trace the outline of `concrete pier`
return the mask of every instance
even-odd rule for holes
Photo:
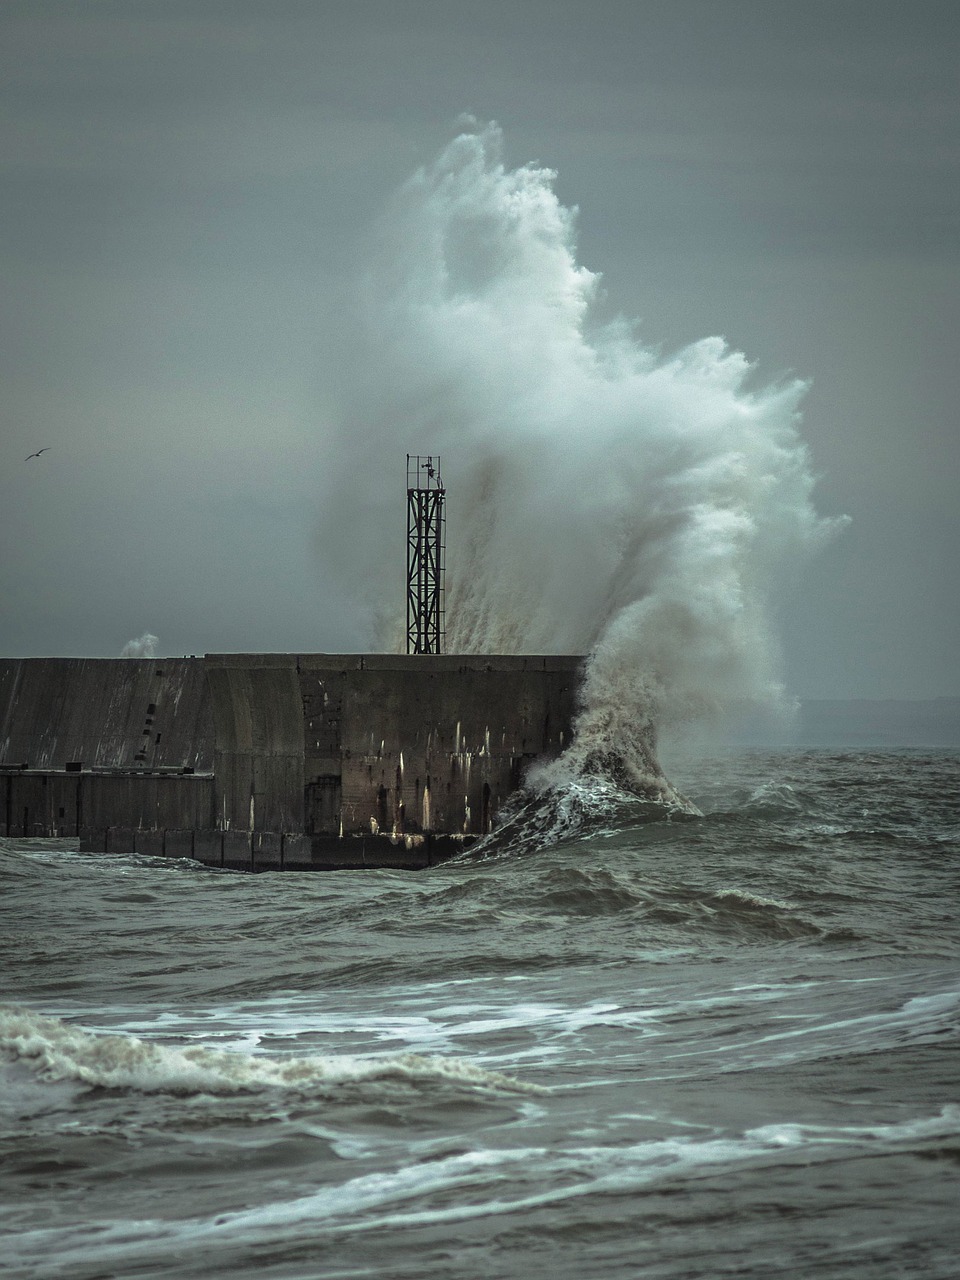
[[[449,857],[492,828],[502,805],[533,760],[556,757],[569,742],[582,658],[575,656],[340,655],[228,654],[183,659],[0,659],[0,833],[15,837],[76,836],[82,849],[193,858],[208,865],[251,870],[292,870],[373,867],[424,867]]]

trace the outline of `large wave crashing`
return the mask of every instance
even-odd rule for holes
[[[343,527],[350,529],[349,555],[340,556],[352,584],[365,583],[367,619],[380,627],[380,643],[395,646],[401,636],[401,547],[395,477],[406,452],[441,453],[448,492],[447,649],[452,652],[589,654],[574,742],[559,764],[538,774],[539,790],[560,786],[574,777],[602,776],[624,789],[683,808],[654,759],[655,729],[710,715],[735,703],[783,704],[775,645],[767,619],[768,595],[778,569],[830,528],[814,513],[807,453],[797,433],[798,406],[806,386],[798,380],[751,390],[749,362],[714,336],[664,358],[640,342],[631,323],[597,321],[598,276],[576,262],[574,214],[556,199],[552,171],[535,165],[505,167],[500,130],[493,124],[461,134],[398,191],[378,229],[360,291],[359,319],[345,352],[342,422],[327,450],[324,537],[330,547],[343,547]]]

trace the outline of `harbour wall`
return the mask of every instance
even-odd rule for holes
[[[221,654],[179,659],[0,659],[0,832],[13,837],[76,837],[81,849],[191,857],[208,865],[255,870],[378,866],[421,867],[446,859],[489,830],[532,761],[557,757],[570,739],[582,658],[575,656],[360,655]]]

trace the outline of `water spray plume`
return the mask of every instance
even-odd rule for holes
[[[641,343],[627,321],[601,324],[595,318],[599,277],[576,262],[574,213],[561,205],[553,190],[554,173],[539,166],[505,167],[500,129],[491,125],[458,137],[399,190],[379,227],[363,289],[340,442],[328,456],[328,522],[344,519],[347,493],[351,530],[361,528],[351,565],[379,600],[396,599],[398,615],[385,619],[392,645],[402,633],[399,569],[382,558],[383,545],[397,540],[394,493],[385,494],[383,466],[411,448],[442,453],[448,493],[447,650],[453,652],[589,654],[574,744],[559,763],[538,772],[541,787],[556,787],[562,777],[603,775],[629,790],[669,801],[675,796],[653,758],[655,729],[713,715],[731,704],[784,702],[766,602],[779,570],[831,530],[812,508],[812,477],[796,423],[805,385],[798,380],[750,391],[751,364],[714,336],[663,359]],[[357,477],[357,456],[378,459],[378,469]]]
[[[126,641],[121,651],[121,657],[146,658],[155,657],[159,641],[158,637],[148,632],[144,632],[140,637]]]

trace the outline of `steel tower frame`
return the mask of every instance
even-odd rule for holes
[[[407,550],[407,654],[442,653],[444,643],[445,493],[441,477],[439,455],[420,456],[407,454],[407,501],[408,523]]]

